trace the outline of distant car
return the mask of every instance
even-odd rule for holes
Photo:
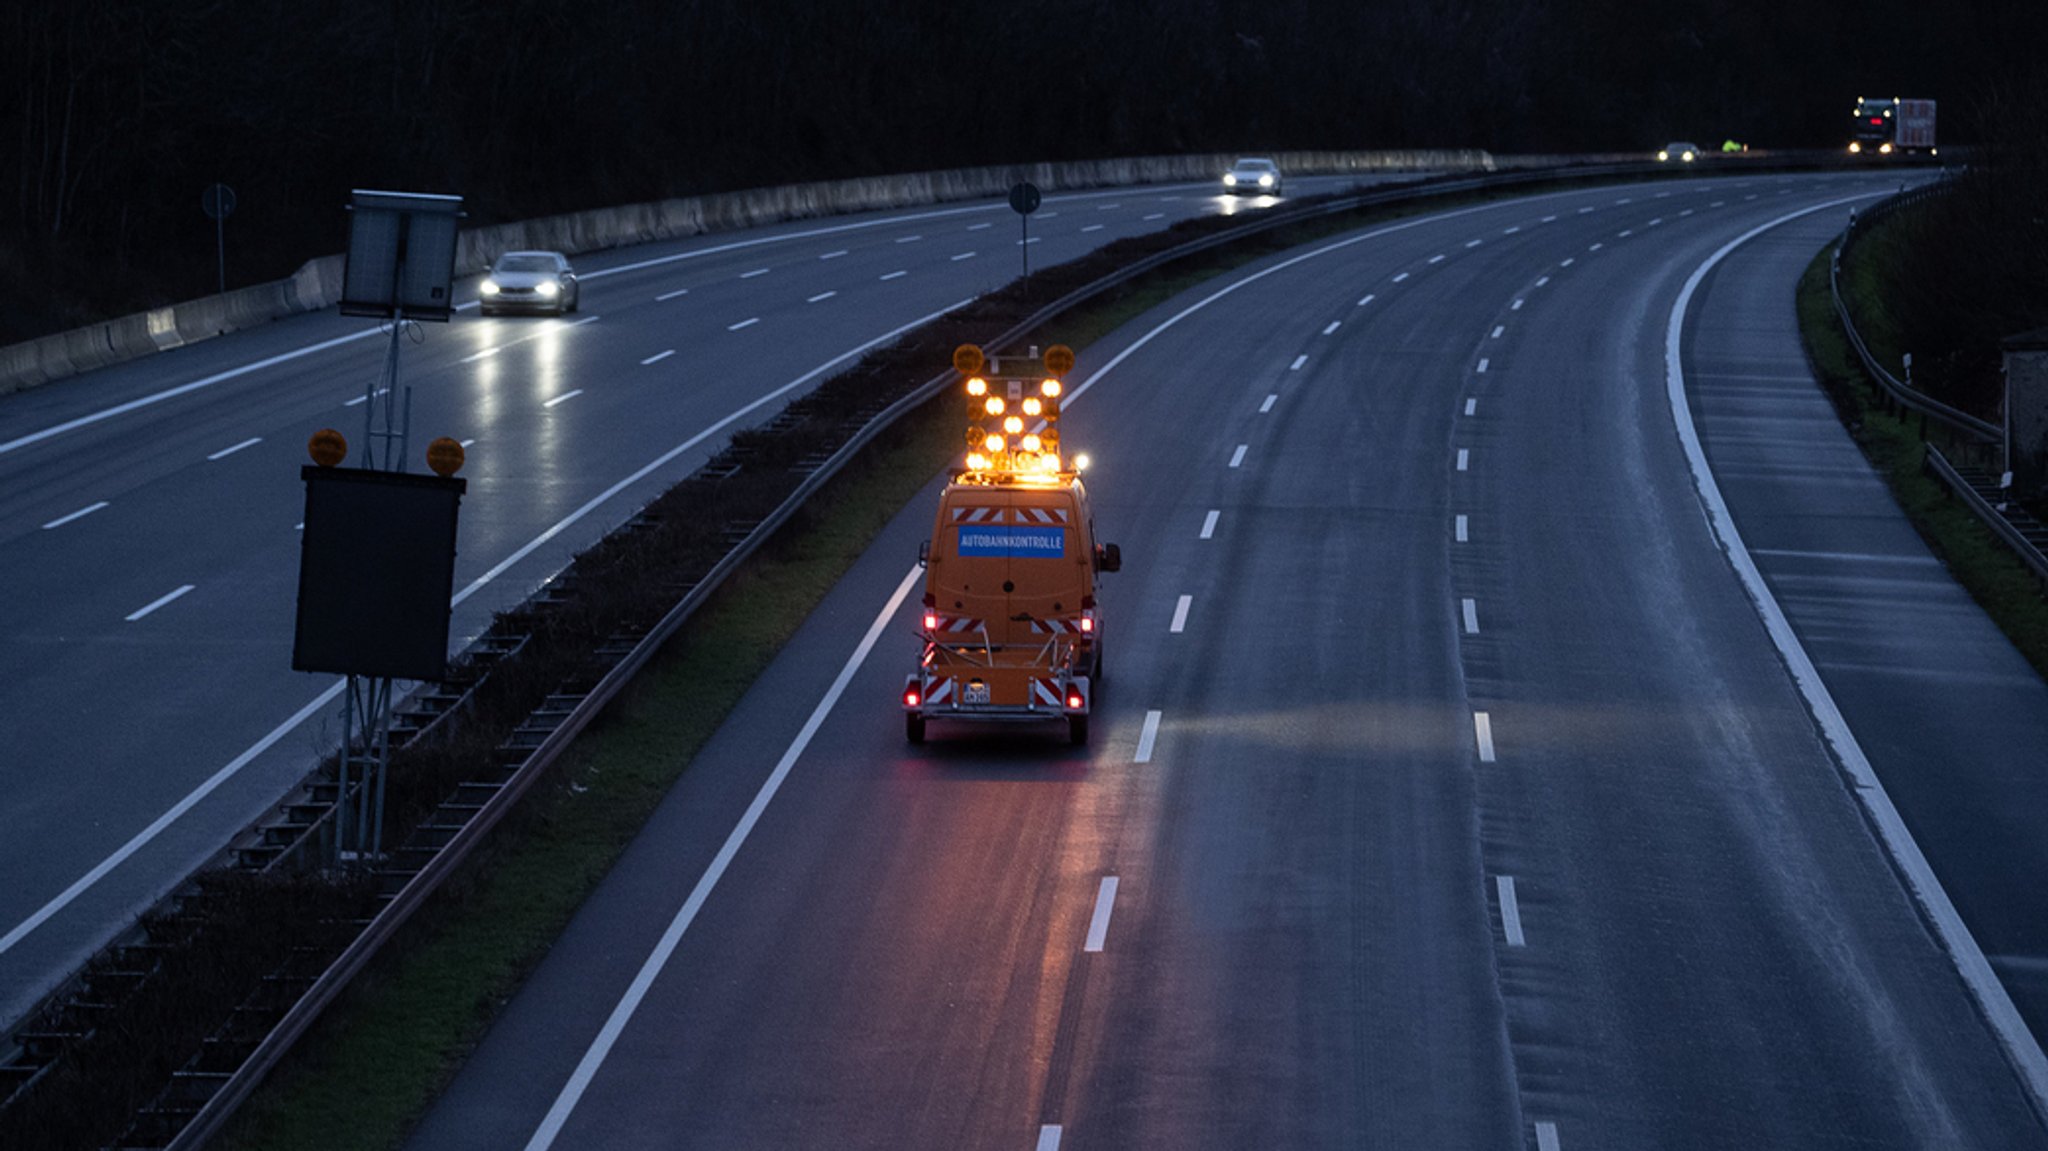
[[[1245,157],[1236,161],[1230,170],[1223,175],[1222,182],[1226,194],[1261,194],[1280,195],[1282,190],[1282,176],[1275,162],[1267,158]]]
[[[1676,161],[1684,163],[1692,163],[1700,158],[1702,152],[1698,145],[1688,142],[1671,142],[1658,151],[1656,157],[1659,162],[1667,162]]]
[[[514,251],[501,254],[480,286],[480,311],[487,316],[512,311],[550,312],[557,315],[577,311],[580,305],[580,292],[575,275],[567,259],[557,251]]]

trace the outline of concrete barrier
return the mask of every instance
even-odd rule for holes
[[[632,204],[468,229],[458,238],[457,275],[481,274],[501,252],[525,248],[551,249],[575,254],[798,220],[1001,196],[1013,183],[1027,179],[1049,192],[1214,179],[1236,158],[1226,153],[991,166],[788,185]],[[310,260],[288,278],[132,315],[0,348],[0,395],[338,303],[342,290],[343,256],[333,255]],[[1271,154],[1288,176],[1419,170],[1462,171],[1495,169],[1496,158],[1481,150],[1286,151]],[[1553,162],[1563,158],[1531,157],[1517,160]]]

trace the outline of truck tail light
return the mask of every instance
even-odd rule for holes
[[[1077,691],[1070,690],[1067,695],[1066,700],[1066,705],[1069,710],[1079,710],[1083,708],[1085,702],[1081,694]]]
[[[905,691],[904,696],[904,705],[909,708],[913,708],[918,707],[921,701],[921,694],[919,690],[914,687]]]
[[[936,630],[938,625],[938,618],[935,612],[926,611],[923,617],[923,625],[926,631],[931,631]]]
[[[1084,634],[1093,634],[1095,621],[1092,614],[1085,614],[1079,618],[1079,629]]]

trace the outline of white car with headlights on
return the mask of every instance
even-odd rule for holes
[[[480,286],[480,310],[486,316],[512,311],[544,312],[558,315],[579,310],[580,295],[576,277],[569,263],[561,253],[550,251],[514,251],[501,254]]]
[[[1276,163],[1268,158],[1246,157],[1236,161],[1230,170],[1223,175],[1222,182],[1225,194],[1280,195],[1282,190],[1282,177]]]

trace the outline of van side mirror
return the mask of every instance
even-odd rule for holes
[[[931,541],[928,539],[921,542],[918,549],[917,558],[918,566],[922,568],[928,566],[929,553]]]
[[[1118,572],[1121,567],[1121,558],[1119,545],[1113,544],[1097,545],[1097,569],[1104,572]]]

